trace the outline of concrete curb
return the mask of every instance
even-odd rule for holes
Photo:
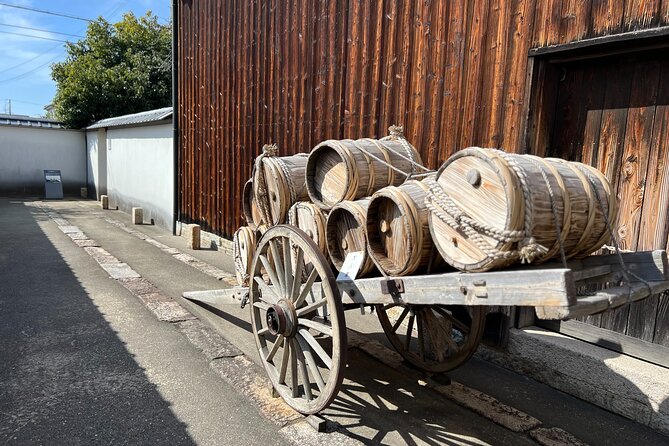
[[[485,360],[522,374],[603,408],[650,427],[665,435],[669,434],[669,387],[669,374],[665,368],[627,356],[616,354],[597,346],[557,333],[535,327],[510,330],[507,349],[503,352],[484,347],[480,348],[476,355]]]

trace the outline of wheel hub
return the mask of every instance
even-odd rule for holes
[[[297,316],[294,307],[290,301],[283,299],[273,305],[267,310],[266,319],[268,329],[271,334],[276,335],[293,336],[297,326]]]

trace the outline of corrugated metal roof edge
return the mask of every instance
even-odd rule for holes
[[[56,120],[46,118],[27,116],[28,115],[0,114],[0,125],[20,127],[42,128],[49,129],[66,129],[62,123]]]
[[[132,114],[124,115],[116,117],[108,118],[98,121],[91,125],[84,129],[88,130],[111,127],[128,126],[142,124],[148,124],[165,120],[171,118],[173,110],[171,106],[158,109]]]

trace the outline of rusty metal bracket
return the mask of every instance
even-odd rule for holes
[[[405,292],[404,285],[402,279],[380,279],[381,290],[382,294],[387,295],[397,295]]]

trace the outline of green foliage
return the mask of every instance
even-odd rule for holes
[[[86,37],[75,43],[67,43],[67,60],[52,65],[52,76],[58,87],[53,103],[56,117],[72,128],[81,128],[101,119],[163,107],[171,105],[171,30],[169,25],[160,25],[155,17],[150,12],[139,18],[128,12],[119,23],[111,24],[101,18],[89,24]]]

